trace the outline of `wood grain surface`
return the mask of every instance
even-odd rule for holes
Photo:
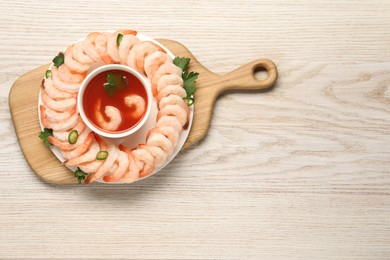
[[[4,0],[0,2],[0,138],[1,145],[0,154],[0,259],[14,258],[189,259],[390,259],[390,37],[390,3],[386,1],[285,0],[265,1],[144,1],[64,1],[48,2],[27,0],[17,1]],[[58,186],[45,184],[32,173],[19,147],[10,115],[8,99],[11,86],[19,76],[50,61],[55,54],[69,43],[94,30],[105,30],[117,28],[133,28],[155,38],[173,39],[186,45],[203,65],[217,73],[225,73],[252,59],[267,57],[276,62],[279,72],[278,84],[269,92],[225,93],[216,102],[209,131],[203,140],[183,152],[164,170],[151,178],[131,185]]]

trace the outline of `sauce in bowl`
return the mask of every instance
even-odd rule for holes
[[[106,65],[99,68],[89,74],[80,88],[78,100],[79,102],[78,107],[83,121],[94,131],[104,136],[112,138],[117,138],[124,137],[138,130],[147,119],[151,108],[151,96],[149,83],[143,76],[134,70],[126,66],[120,65]]]
[[[113,132],[121,132],[126,131],[134,127],[141,120],[145,114],[144,112],[140,117],[131,112],[131,108],[125,104],[125,97],[133,95],[140,96],[145,101],[143,110],[146,111],[148,99],[146,91],[140,80],[133,75],[127,72],[118,70],[110,70],[102,72],[96,76],[87,84],[83,98],[83,104],[85,113],[88,119],[97,127],[102,131]],[[101,114],[107,122],[110,120],[105,113],[104,108],[107,106],[111,106],[116,108],[121,112],[122,121],[118,128],[114,131],[107,130],[102,127],[97,118],[97,113]],[[107,76],[110,75],[117,81],[116,86],[116,90],[107,92],[105,87],[107,83]]]

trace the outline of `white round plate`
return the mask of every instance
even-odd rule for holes
[[[121,144],[125,145],[127,148],[131,149],[135,147],[139,144],[144,144],[146,141],[146,136],[149,130],[155,127],[156,123],[156,118],[158,111],[156,100],[153,98],[151,111],[150,115],[148,119],[145,123],[137,132],[126,138],[120,139],[111,139],[102,137],[107,143],[111,144],[113,143],[118,145]],[[193,104],[190,108],[190,115],[187,129],[183,129],[179,137],[178,143],[172,154],[169,156],[163,165],[159,167],[154,169],[153,173],[145,177],[137,179],[136,181],[146,178],[158,172],[159,171],[172,161],[179,152],[183,146],[191,130],[194,112],[194,107]],[[158,42],[151,38],[137,32],[137,37],[142,41],[151,41],[156,44],[163,48],[172,59],[176,58],[167,48]],[[49,146],[55,156],[63,163],[65,159],[61,152],[58,148],[54,146]],[[39,92],[38,107],[38,116],[41,129],[43,130],[44,128],[40,119],[40,111],[39,107],[42,103],[41,96],[41,91]],[[74,172],[77,170],[77,167],[65,166]],[[111,182],[108,184],[118,184],[125,183],[127,182]],[[81,41],[85,39],[85,37],[80,39],[75,42]],[[100,182],[105,183],[107,182],[101,181],[97,181]]]

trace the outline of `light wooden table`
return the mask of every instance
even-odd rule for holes
[[[1,0],[0,5],[0,143],[0,258],[93,258],[258,259],[294,258],[317,259],[390,259],[390,1],[384,1],[254,1],[138,1],[50,1],[17,1]],[[173,39],[184,43],[202,63],[215,72],[223,73],[255,58],[269,58],[277,63],[280,74],[278,85],[270,92],[230,93],[221,97],[217,103],[211,127],[206,138],[197,145],[183,152],[164,170],[151,178],[133,185],[52,186],[44,183],[34,175],[26,163],[17,143],[8,107],[8,93],[14,81],[24,73],[51,60],[54,55],[68,44],[93,30],[131,28],[153,37]]]

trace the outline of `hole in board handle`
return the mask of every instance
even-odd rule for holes
[[[263,67],[259,67],[255,68],[253,72],[254,74],[255,79],[259,81],[263,81],[263,80],[267,79],[268,75],[268,71]]]

